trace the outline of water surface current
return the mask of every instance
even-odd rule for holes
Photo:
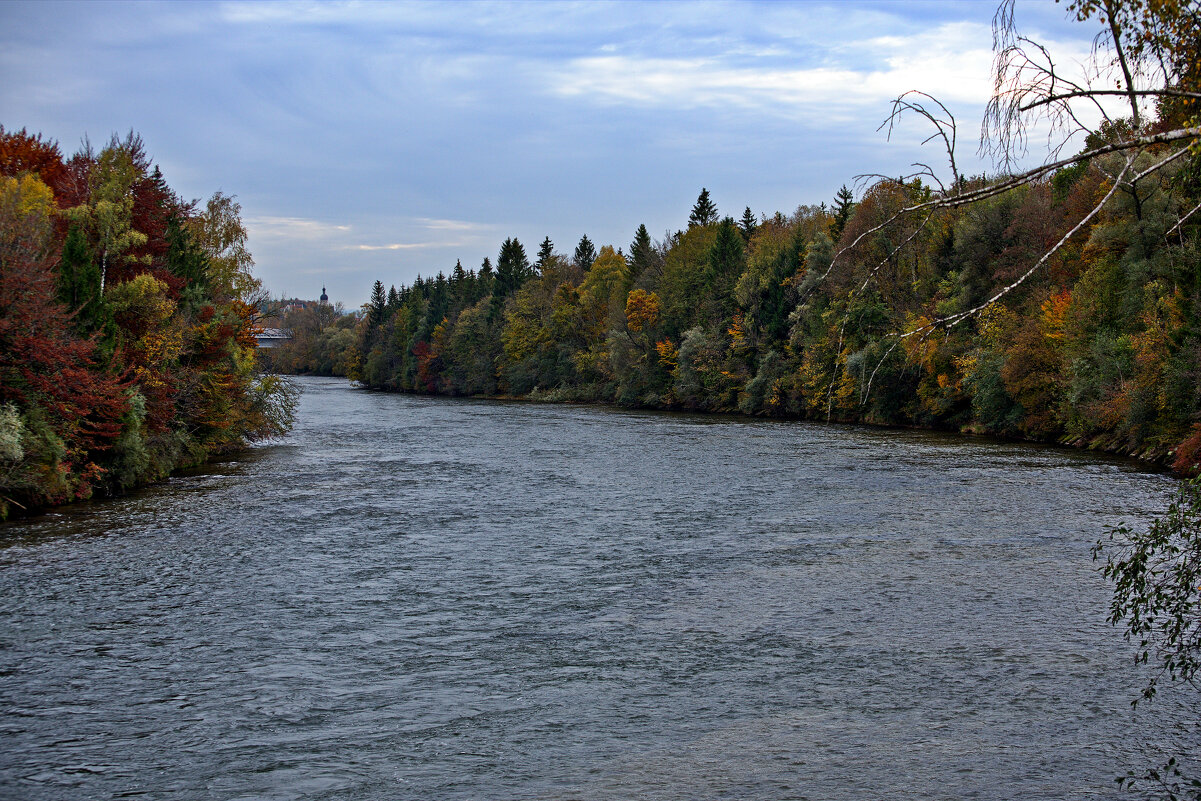
[[[0,797],[30,799],[618,799],[1117,798],[1112,778],[1138,763],[1141,735],[1128,707],[1141,682],[1119,633],[1105,623],[1109,590],[1088,553],[1107,523],[1144,521],[1162,505],[1171,482],[1132,463],[1059,449],[892,430],[577,407],[423,398],[356,391],[340,380],[300,379],[305,390],[295,431],[284,440],[136,494],[0,526]]]

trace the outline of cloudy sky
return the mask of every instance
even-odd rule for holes
[[[917,147],[929,132],[914,121],[888,139],[877,129],[895,95],[918,88],[942,99],[961,122],[960,161],[967,174],[991,169],[975,156],[981,115],[990,90],[992,0],[948,2],[258,3],[58,2],[0,2],[0,125],[42,132],[73,153],[85,135],[100,145],[114,132],[138,131],[171,185],[189,200],[224,191],[240,201],[259,275],[273,294],[314,298],[324,286],[349,308],[363,303],[375,278],[396,286],[455,266],[476,267],[512,235],[532,254],[545,235],[567,254],[585,233],[596,243],[626,248],[640,222],[657,238],[682,227],[703,185],[724,214],[791,212],[798,205],[829,201],[838,187],[862,173],[901,174],[915,160],[934,161],[940,154]],[[1094,28],[1067,21],[1063,7],[1048,0],[1029,0],[1016,7],[1020,30],[1051,47],[1063,63],[1086,59]]]

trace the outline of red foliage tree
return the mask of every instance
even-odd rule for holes
[[[6,131],[0,124],[0,175],[15,177],[27,172],[36,175],[55,192],[56,197],[67,176],[67,172],[57,143],[51,140],[43,140],[41,134],[31,135],[23,128],[18,132]]]
[[[11,191],[0,195],[0,403],[12,403],[24,411],[36,410],[60,439],[78,469],[86,472],[91,453],[107,449],[121,432],[121,418],[129,406],[126,391],[128,382],[99,368],[95,361],[95,343],[74,337],[68,312],[55,299],[55,258],[47,232],[50,222],[44,216],[18,208],[19,197]]]

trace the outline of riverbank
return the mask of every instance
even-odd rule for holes
[[[866,426],[874,429],[904,431],[922,431],[963,437],[967,441],[976,440],[1057,447],[1122,457],[1141,463],[1149,470],[1182,474],[1173,468],[1177,455],[1175,450],[1161,447],[1149,448],[1132,448],[1107,437],[1083,438],[1034,439],[1000,434],[972,427],[956,428],[880,422],[870,420],[838,419],[829,420],[798,415],[749,415],[734,409],[695,409],[678,405],[622,404],[612,401],[566,397],[560,392],[534,392],[524,395],[501,394],[487,395],[442,395],[375,388],[347,379],[353,387],[365,391],[426,397],[555,405],[592,406],[629,411],[639,410],[722,416],[748,420],[800,421],[832,424],[838,426]]]

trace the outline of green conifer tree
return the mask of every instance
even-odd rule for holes
[[[745,242],[749,242],[757,227],[756,219],[748,205],[747,206],[739,223],[740,228]]]
[[[733,288],[745,266],[745,252],[741,232],[732,217],[725,217],[719,225],[716,238],[709,253],[707,269],[708,299],[711,321],[715,323],[733,313],[735,302]]]
[[[691,212],[689,219],[689,227],[709,225],[716,222],[718,210],[716,206],[711,200],[707,188],[703,188]]]
[[[387,296],[381,281],[377,280],[373,284],[371,298],[368,304],[368,319],[370,327],[376,327],[380,325],[384,322],[387,305]]]
[[[513,294],[530,275],[531,269],[524,248],[520,242],[514,238],[507,238],[501,247],[497,263],[497,282],[494,294],[503,298]]]
[[[60,299],[69,310],[74,313],[74,325],[82,334],[95,330],[102,322],[104,302],[100,295],[100,268],[96,263],[84,232],[76,225],[72,225],[67,233],[59,266],[58,294]]]
[[[844,184],[835,195],[832,219],[830,225],[830,236],[834,243],[838,241],[854,210],[855,205],[853,192]]]
[[[594,245],[585,233],[581,239],[575,250],[573,259],[575,264],[583,271],[586,272],[590,269],[597,256],[597,252]]]
[[[536,266],[539,272],[545,270],[550,260],[553,256],[553,244],[548,235],[544,239],[540,246],[537,258]]]
[[[645,224],[640,224],[636,231],[634,239],[630,246],[630,253],[627,259],[629,266],[628,274],[630,286],[651,266],[654,253],[654,247]]]

